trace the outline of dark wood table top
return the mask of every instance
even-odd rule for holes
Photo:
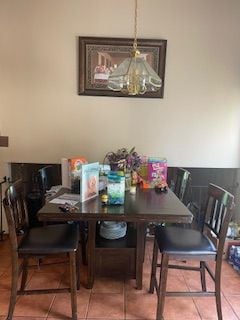
[[[125,200],[124,205],[116,205],[102,206],[101,200],[100,196],[82,203],[76,205],[78,209],[70,213],[65,213],[61,212],[58,204],[47,203],[38,213],[38,217],[40,221],[62,221],[101,220],[112,220],[116,221],[139,222],[163,222],[186,223],[191,223],[192,219],[192,214],[188,209],[176,196],[170,189],[167,193],[158,193],[153,189],[138,189],[136,194],[134,196],[128,192],[125,193]]]

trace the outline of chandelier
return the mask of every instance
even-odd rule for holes
[[[108,89],[115,91],[120,91],[127,95],[135,95],[144,94],[147,92],[154,92],[159,90],[162,85],[162,81],[158,75],[141,55],[137,47],[137,28],[138,6],[138,0],[135,0],[135,8],[134,31],[134,37],[133,46],[130,57],[126,58],[110,75],[108,79]]]

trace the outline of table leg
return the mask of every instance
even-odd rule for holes
[[[144,258],[145,246],[145,239],[146,223],[140,222],[138,222],[137,225],[137,239],[136,258],[136,286],[138,290],[142,290],[142,285],[143,267]]]
[[[87,281],[87,288],[90,289],[92,288],[94,283],[95,267],[95,248],[96,228],[96,221],[89,221],[88,224],[88,234],[87,253],[88,268]]]

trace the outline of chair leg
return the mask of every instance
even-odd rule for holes
[[[145,260],[146,244],[146,237],[147,235],[146,230],[146,226],[145,224],[144,233],[144,240],[143,255],[143,262],[142,260],[143,264]]]
[[[72,320],[77,320],[77,288],[76,269],[76,253],[74,252],[70,252],[69,256],[70,262],[70,279],[71,297],[72,315]]]
[[[11,320],[12,319],[15,306],[16,302],[17,295],[18,277],[18,257],[13,257],[12,262],[12,275],[11,292],[10,301],[9,306],[7,320]]]
[[[165,301],[166,292],[167,280],[168,268],[168,264],[169,258],[167,254],[162,254],[161,268],[160,272],[159,287],[158,297],[157,310],[156,320],[163,320],[164,305]]]
[[[27,280],[28,272],[28,258],[26,257],[24,257],[23,262],[23,267],[22,276],[20,289],[22,292],[25,288]]]
[[[80,232],[80,239],[82,255],[82,263],[85,265],[87,265],[87,259],[86,248],[86,244],[85,229],[84,222],[81,221],[79,226]]]
[[[205,263],[204,261],[200,261],[200,271],[201,281],[202,291],[206,292],[206,283],[205,268]]]
[[[80,288],[80,265],[81,255],[80,248],[78,248],[76,254],[76,269],[77,285],[77,290],[81,289]]]
[[[149,293],[154,293],[154,289],[156,282],[156,271],[157,267],[158,251],[158,247],[156,239],[155,238],[154,243],[153,253],[152,262],[151,275],[150,286]]]
[[[215,287],[216,301],[216,305],[218,317],[218,320],[222,320],[223,318],[222,314],[221,299],[221,267],[222,261],[219,261],[218,262],[219,258],[216,263],[215,276]]]

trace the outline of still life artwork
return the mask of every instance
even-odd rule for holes
[[[100,163],[96,162],[95,163],[83,164],[81,169],[81,186],[80,201],[83,202],[90,199],[95,197],[98,196],[99,184],[99,164]]]

